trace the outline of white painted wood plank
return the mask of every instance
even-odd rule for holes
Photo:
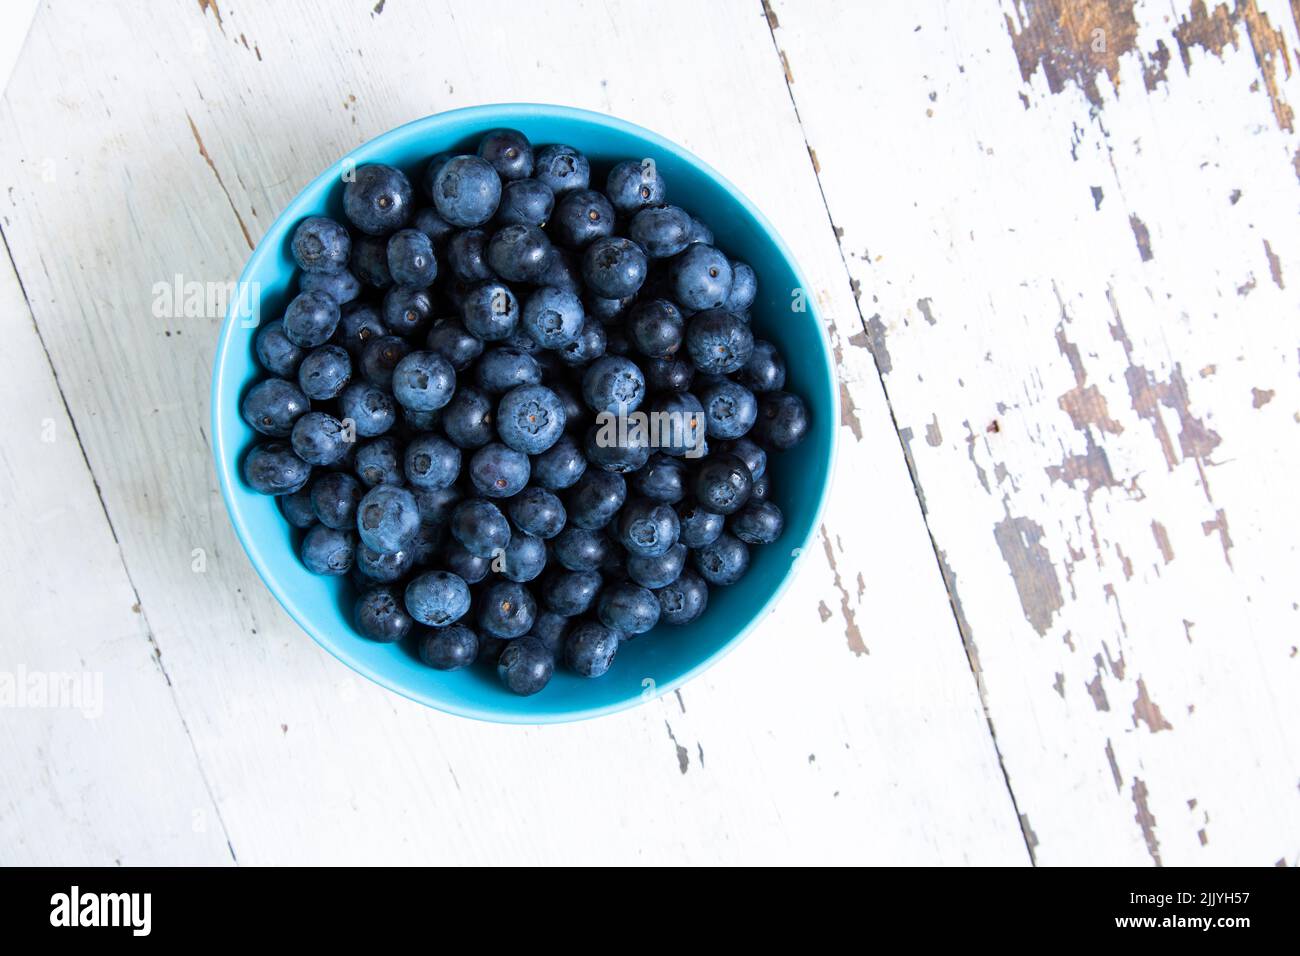
[[[0,405],[7,409],[5,439],[0,444],[0,597],[6,620],[0,632],[0,747],[5,771],[0,776],[0,865],[128,865],[232,862],[222,828],[140,608],[7,254],[0,261],[0,307],[6,342],[0,353]]]
[[[1026,862],[1027,855],[870,357],[844,345],[857,317],[761,9],[742,3],[671,5],[648,18],[637,4],[582,4],[576,14],[514,4],[389,5],[377,16],[354,4],[271,5],[234,10],[140,7],[42,10],[0,115],[0,154],[17,174],[7,211],[16,254],[136,581],[241,862],[758,861]],[[279,610],[245,562],[221,509],[202,432],[216,317],[163,321],[150,317],[150,287],[173,276],[223,281],[237,273],[253,240],[305,181],[348,148],[404,120],[457,105],[506,100],[555,101],[608,110],[666,133],[724,170],[775,220],[810,276],[845,354],[845,394],[853,400],[826,541],[770,624],[708,675],[676,695],[625,714],[577,726],[525,729],[478,725],[428,712],[364,683],[314,647]],[[56,191],[41,185],[37,172],[47,158],[67,174]],[[206,550],[206,572],[191,572],[192,549]]]
[[[908,433],[935,540],[951,569],[1009,778],[1041,863],[1295,864],[1300,857],[1300,712],[1294,475],[1300,470],[1298,353],[1297,139],[1289,113],[1300,97],[1296,25],[1285,2],[1230,5],[1218,30],[1187,3],[1004,2],[998,8],[952,4],[773,3],[795,95],[854,279],[861,283],[862,311],[897,419]]]

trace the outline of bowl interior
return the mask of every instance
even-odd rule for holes
[[[393,130],[358,148],[307,186],[279,217],[253,253],[240,280],[242,289],[226,318],[216,356],[212,400],[216,469],[234,526],[257,571],[284,607],[317,642],[358,672],[403,695],[447,712],[497,721],[535,723],[579,719],[617,710],[673,689],[710,664],[741,639],[778,596],[814,532],[829,483],[838,410],[829,351],[814,302],[782,242],[759,212],[730,184],[686,151],[651,132],[600,114],[553,106],[513,105],[470,108],[428,117]],[[560,669],[543,693],[519,699],[502,688],[489,668],[475,667],[447,674],[425,667],[406,646],[379,645],[360,637],[351,627],[351,586],[344,580],[314,576],[302,566],[295,552],[295,533],[282,517],[274,499],[256,494],[243,483],[239,466],[255,435],[239,416],[239,399],[261,372],[253,353],[252,301],[257,298],[262,320],[277,319],[296,290],[295,267],[288,248],[292,229],[302,217],[322,213],[342,219],[340,177],[347,163],[383,162],[404,169],[415,184],[429,156],[452,148],[471,151],[481,133],[497,125],[519,128],[536,144],[562,142],[584,151],[593,162],[593,182],[602,182],[609,165],[624,159],[653,157],[669,186],[669,200],[709,223],[720,249],[753,265],[760,284],[752,315],[756,335],[776,343],[788,364],[787,388],[802,395],[810,410],[813,425],[806,441],[793,451],[768,456],[774,495],[787,520],[781,540],[753,550],[752,568],[738,585],[711,589],[709,607],[700,620],[686,627],[661,626],[621,647],[613,669],[597,681],[579,678]]]

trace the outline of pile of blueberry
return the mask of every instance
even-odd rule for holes
[[[710,586],[731,585],[747,571],[750,546],[775,541],[784,527],[766,472],[767,453],[796,445],[809,428],[806,404],[785,388],[785,360],[770,343],[754,338],[748,311],[757,291],[755,271],[716,248],[707,225],[667,201],[667,188],[652,160],[621,162],[609,170],[603,191],[592,189],[589,158],[567,145],[532,146],[518,130],[496,129],[483,136],[475,154],[433,156],[415,189],[402,170],[379,164],[358,167],[343,185],[344,224],[322,216],[304,219],[291,236],[300,289],[279,320],[259,327],[255,353],[268,374],[242,399],[242,417],[264,438],[247,452],[243,472],[251,488],[278,497],[286,520],[303,531],[300,558],[313,573],[350,577],[357,589],[355,628],[374,642],[413,640],[424,663],[445,671],[486,660],[512,692],[531,695],[546,685],[558,661],[581,676],[599,677],[609,669],[619,645],[662,623],[684,625],[704,613]]]

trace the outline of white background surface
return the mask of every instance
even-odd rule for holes
[[[1300,861],[1300,709],[1296,579],[1300,146],[1291,105],[1300,100],[1300,38],[1288,3],[1249,1],[1213,22],[1186,3],[1008,0],[991,4],[802,2],[636,3],[203,3],[42,5],[0,106],[0,222],[9,256],[0,266],[0,401],[7,429],[0,451],[0,670],[101,674],[104,710],[0,709],[0,863],[707,862],[1294,864]],[[358,679],[297,631],[252,572],[227,523],[208,458],[206,389],[220,317],[155,319],[154,283],[232,279],[266,226],[312,175],[352,147],[408,119],[457,106],[524,99],[605,110],[666,134],[721,169],[769,215],[796,253],[830,319],[844,398],[839,476],[817,554],[773,617],[733,655],[679,693],[599,722],[534,729],[483,725],[430,712]]]

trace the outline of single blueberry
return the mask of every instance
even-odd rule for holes
[[[771,485],[770,474],[764,473],[762,476],[754,481],[751,496],[751,502],[756,501],[764,501],[769,498]]]
[[[629,555],[627,562],[628,576],[637,584],[645,588],[654,589],[665,587],[677,579],[685,565],[688,554],[687,546],[678,542],[662,554],[649,556],[637,555]]]
[[[502,651],[497,661],[497,674],[506,688],[516,695],[529,696],[537,693],[545,687],[553,675],[554,661],[551,651],[536,637],[524,637],[510,642]]]
[[[352,374],[351,358],[345,348],[337,345],[327,344],[314,349],[303,360],[299,367],[298,374],[299,387],[308,398],[317,401],[326,401],[337,397],[350,382]]]
[[[449,239],[457,228],[440,216],[435,209],[427,207],[418,211],[411,223],[412,227],[424,233],[435,246],[439,245]]]
[[[457,541],[451,540],[440,553],[442,566],[447,570],[459,576],[469,584],[477,584],[485,579],[490,572],[494,558],[487,558],[473,554]]]
[[[707,509],[728,516],[739,510],[747,502],[752,491],[752,477],[745,463],[735,455],[720,453],[710,456],[700,467],[696,475],[695,492],[699,500]]]
[[[388,329],[384,324],[378,310],[370,303],[353,303],[343,309],[333,340],[347,350],[354,360],[359,358],[364,345],[372,339],[388,334]]]
[[[363,495],[362,486],[353,476],[344,472],[328,472],[317,479],[311,484],[310,495],[311,509],[317,519],[327,527],[339,530],[350,530],[354,527],[356,510]]]
[[[590,165],[586,156],[569,146],[560,144],[544,146],[535,153],[533,175],[548,186],[557,195],[574,190],[585,190],[589,186],[590,176]]]
[[[510,282],[535,283],[543,276],[549,266],[552,253],[551,241],[538,226],[522,224],[504,225],[492,235],[487,248],[487,262],[495,273]]]
[[[647,261],[645,253],[637,244],[628,239],[616,236],[609,236],[596,240],[586,247],[582,260],[582,274],[588,286],[596,295],[607,298],[621,298],[634,295],[644,283],[647,272]]]
[[[429,159],[420,178],[420,186],[421,192],[425,198],[432,202],[434,197],[434,190],[437,174],[448,161],[453,158],[453,154],[449,152],[439,152]]]
[[[300,292],[287,306],[283,319],[283,331],[287,338],[294,344],[304,349],[310,349],[323,344],[332,336],[339,323],[341,313],[339,303],[329,294],[317,292]]]
[[[734,455],[742,460],[745,464],[755,482],[766,474],[767,452],[749,437],[743,437],[737,440],[720,442],[715,450]]]
[[[413,579],[405,588],[404,601],[407,612],[415,621],[433,627],[445,627],[454,623],[469,611],[471,602],[469,587],[458,575],[444,571],[428,571]]]
[[[529,455],[541,454],[554,445],[564,432],[566,421],[565,411],[559,398],[552,390],[541,385],[522,385],[508,391],[498,403],[496,420],[497,430],[502,441],[513,450]]]
[[[494,442],[477,450],[469,461],[468,474],[475,489],[484,496],[494,498],[506,498],[518,493],[527,484],[530,472],[530,465],[528,456],[503,444]]]
[[[376,551],[396,552],[411,543],[420,527],[419,511],[414,496],[409,490],[390,484],[380,484],[370,489],[362,499],[357,508],[356,526],[362,542]]]
[[[596,531],[579,528],[570,523],[554,540],[554,555],[559,564],[572,571],[593,571],[606,566],[614,552],[614,544],[603,531]]]
[[[438,271],[438,264],[434,253],[432,239],[425,233],[417,229],[402,229],[389,236],[386,248],[389,271],[396,283],[409,287],[426,287],[433,283]]]
[[[658,599],[647,589],[631,582],[622,582],[607,586],[601,591],[597,604],[597,614],[603,624],[628,636],[641,634],[652,629],[658,621],[660,610]]]
[[[743,262],[734,260],[730,263],[732,270],[732,280],[730,289],[723,307],[730,311],[741,313],[746,312],[755,300],[757,291],[757,284],[756,275],[752,267]]]
[[[686,467],[680,459],[661,454],[654,454],[645,466],[630,477],[632,486],[639,495],[652,500],[674,505],[685,496],[688,478]]]
[[[649,557],[662,555],[677,542],[680,530],[678,516],[669,504],[643,499],[636,499],[627,503],[619,515],[618,530],[619,540],[630,554]]]
[[[255,350],[258,360],[265,369],[275,375],[283,377],[293,376],[306,352],[288,338],[282,321],[277,320],[260,327],[255,338]]]
[[[347,228],[327,217],[313,216],[302,220],[295,229],[291,242],[291,251],[296,264],[307,273],[328,274],[340,272],[346,268],[351,249],[351,241]]]
[[[268,378],[254,385],[246,394],[241,404],[241,415],[246,423],[260,433],[272,437],[285,437],[289,435],[295,422],[311,408],[306,395],[293,383],[281,378]]]
[[[352,447],[348,430],[339,420],[324,412],[312,411],[300,417],[295,423],[291,433],[291,443],[295,454],[304,461],[313,465],[329,466],[338,464],[346,458]]]
[[[583,398],[593,411],[621,415],[625,415],[637,410],[645,398],[645,379],[640,369],[634,362],[622,357],[606,355],[592,362],[583,375]]]
[[[457,371],[462,371],[481,355],[484,347],[483,340],[469,333],[460,322],[453,319],[444,319],[435,324],[428,334],[426,343],[429,350],[441,355]]]
[[[730,262],[724,254],[713,246],[702,244],[692,244],[672,261],[670,271],[674,299],[688,309],[699,310],[718,308],[724,304],[730,291],[733,277]]]
[[[432,297],[426,288],[414,288],[398,285],[389,289],[383,298],[382,313],[383,323],[388,331],[398,335],[411,336],[423,332],[431,323],[434,310]]]
[[[462,302],[461,311],[465,329],[478,338],[485,341],[500,341],[510,337],[518,325],[520,313],[518,302],[511,290],[501,282],[489,281],[472,287]]]
[[[566,248],[553,245],[550,263],[546,270],[535,283],[539,286],[554,288],[580,296],[583,290],[583,285],[580,262],[574,253]]]
[[[725,516],[707,509],[697,501],[691,500],[680,503],[677,508],[680,527],[679,540],[689,548],[697,549],[712,543],[722,534],[725,524]]]
[[[658,449],[669,456],[695,459],[702,457],[705,452],[707,423],[703,407],[699,400],[691,392],[679,392],[664,395],[652,406],[649,419],[651,423],[659,422],[655,438]]]
[[[685,323],[680,310],[671,302],[665,299],[653,299],[637,303],[629,312],[626,325],[629,338],[638,352],[652,359],[669,359],[677,352],[683,342]]]
[[[736,375],[736,379],[752,391],[758,393],[778,391],[784,387],[786,374],[786,365],[783,357],[773,344],[763,340],[755,340],[750,357]]]
[[[454,508],[461,498],[461,493],[454,487],[433,489],[415,489],[414,493],[416,498],[422,524],[444,525],[449,521]]]
[[[482,137],[477,148],[478,156],[490,164],[503,180],[513,180],[522,179],[532,175],[534,166],[534,156],[532,147],[526,136],[521,131],[505,128],[491,130]]]
[[[607,178],[605,192],[615,209],[626,215],[645,207],[663,204],[666,197],[666,186],[653,160],[645,159],[640,161],[630,160],[619,163],[612,168]]]
[[[462,449],[471,449],[480,447],[492,440],[495,435],[493,405],[491,397],[472,387],[462,387],[457,389],[448,405],[442,411],[441,422],[444,433],[449,440]]]
[[[442,357],[431,350],[407,353],[397,364],[393,371],[392,386],[394,398],[406,408],[424,411],[430,411],[442,408],[450,402],[456,385],[455,369]]]
[[[356,168],[353,177],[345,183],[343,195],[344,212],[350,222],[362,232],[374,236],[385,235],[403,226],[413,213],[412,187],[404,173],[393,167],[381,164],[368,164]]]
[[[669,625],[680,626],[690,623],[699,618],[706,608],[708,600],[708,584],[697,574],[688,568],[683,570],[678,578],[673,582],[656,591],[656,596],[661,608],[660,621]]]
[[[387,242],[381,237],[360,235],[354,239],[348,268],[366,285],[378,289],[384,289],[391,285],[393,281],[387,262]]]
[[[479,643],[477,635],[469,628],[459,624],[454,624],[450,626],[428,630],[421,636],[419,646],[419,656],[423,663],[438,670],[447,671],[457,670],[472,664],[478,655]]]
[[[362,437],[374,437],[386,433],[396,422],[396,408],[391,396],[375,386],[363,383],[353,383],[344,389],[340,397],[340,410],[345,421],[352,423],[356,435]]]
[[[750,558],[748,547],[736,537],[724,531],[714,542],[694,551],[693,560],[696,571],[711,585],[722,586],[733,584],[743,576],[748,567]]]
[[[778,539],[783,531],[784,519],[781,511],[772,501],[751,501],[747,505],[728,519],[728,530],[737,538],[747,544],[769,544]]]
[[[562,363],[571,367],[583,367],[605,354],[607,335],[602,325],[594,321],[584,323],[581,333],[576,339],[560,349],[557,354]]]
[[[450,527],[452,535],[472,555],[490,559],[503,550],[509,542],[511,533],[508,521],[496,505],[483,499],[468,499],[459,503],[452,512]]]
[[[612,326],[619,323],[625,313],[634,301],[634,297],[612,298],[607,298],[594,294],[591,290],[587,290],[583,296],[584,309],[587,319],[593,319],[605,326]]]
[[[708,436],[721,439],[737,439],[749,431],[756,421],[758,413],[758,403],[753,393],[741,385],[726,379],[704,390],[700,397],[705,410]]]
[[[531,294],[525,302],[522,314],[522,328],[540,347],[548,349],[559,349],[577,340],[584,327],[584,312],[580,298],[575,293],[552,287],[541,287]]]
[[[557,570],[548,575],[542,589],[544,603],[551,612],[568,617],[576,616],[584,613],[593,606],[602,585],[602,576],[596,571]]]
[[[566,526],[567,512],[559,497],[543,487],[531,486],[512,497],[507,504],[507,514],[517,529],[543,539],[553,539]],[[534,475],[537,469],[534,461]]]
[[[538,611],[531,633],[527,636],[534,637],[540,641],[553,656],[562,655],[564,642],[569,628],[569,618],[547,610]]]
[[[689,243],[691,228],[691,217],[677,206],[644,207],[634,215],[628,227],[628,236],[642,247],[651,258],[662,259],[674,256],[686,249]]]
[[[361,294],[363,286],[359,278],[346,268],[336,273],[323,273],[303,272],[299,277],[299,292],[320,292],[328,295],[337,301],[341,306],[354,301]]]
[[[572,249],[581,249],[598,239],[612,235],[616,224],[615,210],[606,197],[599,192],[583,188],[567,192],[560,198],[553,213],[550,226],[557,242]]]
[[[452,225],[463,228],[477,226],[487,222],[496,211],[501,195],[501,180],[494,168],[480,157],[464,155],[451,158],[441,165],[434,178],[432,199],[439,215]]]
[[[754,342],[751,328],[737,314],[721,309],[712,309],[695,314],[688,322],[686,334],[686,347],[692,361],[700,372],[723,375],[740,370],[752,356]]]
[[[461,450],[443,437],[433,434],[423,434],[415,438],[407,444],[404,455],[404,471],[408,482],[416,489],[427,490],[445,489],[451,487],[459,476],[461,465]]]
[[[475,283],[492,280],[495,276],[487,262],[488,233],[479,229],[471,229],[455,233],[448,242],[446,253],[447,263],[453,275],[464,282]]]
[[[409,547],[395,552],[378,551],[364,544],[360,544],[356,551],[356,569],[369,580],[381,583],[393,583],[405,577],[415,564],[415,554],[413,548]]]
[[[485,351],[475,370],[475,383],[480,390],[491,395],[500,395],[518,386],[540,384],[542,377],[540,364],[530,355],[516,348],[507,346],[499,346]]]
[[[502,557],[500,574],[508,580],[520,583],[532,581],[541,574],[547,563],[547,549],[542,539],[524,532],[513,533]]]
[[[688,361],[678,358],[670,359],[649,359],[642,365],[649,390],[660,392],[685,392],[691,387],[694,376],[694,366]]]
[[[368,489],[381,485],[392,485],[399,486],[404,482],[399,445],[392,437],[385,436],[369,442],[359,447],[353,461],[353,469],[355,474]]]
[[[584,438],[584,451],[590,463],[605,471],[621,474],[630,474],[645,466],[651,454],[648,430],[634,419],[628,428],[620,429],[617,425],[628,420],[603,412],[598,418],[604,420],[589,428]]]
[[[714,235],[711,229],[703,222],[695,217],[691,217],[691,231],[689,239],[689,244],[703,244],[712,246],[714,243]]]
[[[487,585],[481,593],[477,614],[477,620],[481,631],[493,636],[509,640],[522,636],[530,630],[535,619],[537,606],[531,591],[522,584],[511,581],[497,581]]]
[[[354,618],[358,631],[366,638],[381,643],[394,643],[403,639],[411,630],[414,623],[391,587],[379,586],[366,591],[358,600],[355,607]]]
[[[541,227],[548,221],[554,208],[555,198],[551,188],[536,178],[513,180],[504,185],[495,220],[498,225],[520,224]]]
[[[269,441],[254,446],[245,457],[243,469],[246,482],[258,493],[272,495],[283,495],[298,491],[306,484],[311,474],[311,466],[298,457],[288,443],[281,441]]]
[[[758,421],[754,430],[757,439],[779,450],[791,448],[803,440],[809,428],[809,414],[806,406],[800,397],[789,392],[777,391],[764,394],[760,403]]]
[[[555,491],[570,487],[582,477],[588,466],[583,450],[574,439],[566,435],[562,437],[549,449],[533,459],[531,469],[534,481],[543,488]]]
[[[564,649],[565,663],[573,671],[581,676],[593,678],[603,676],[610,668],[617,652],[620,640],[620,633],[596,621],[582,621],[572,628],[566,639]]]
[[[280,496],[278,502],[282,513],[291,526],[300,529],[309,528],[317,522],[317,516],[313,509],[311,498],[311,493],[315,483],[311,486],[306,486],[293,493]]]
[[[625,480],[620,474],[591,468],[581,476],[566,495],[565,507],[569,526],[589,530],[605,528],[624,505],[627,493]]]
[[[387,335],[371,339],[362,348],[359,365],[363,377],[369,384],[387,391],[392,391],[393,372],[397,365],[411,350],[410,343],[403,338],[393,335]]]

